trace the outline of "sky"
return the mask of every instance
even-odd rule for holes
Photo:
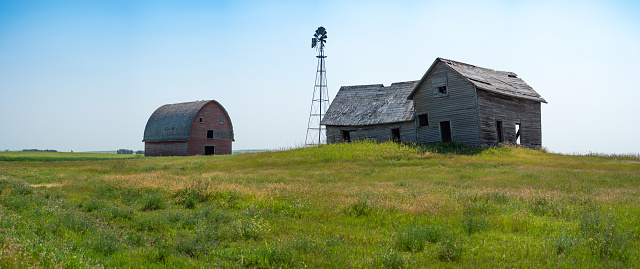
[[[492,69],[515,72],[549,102],[542,106],[543,146],[552,152],[573,154],[598,153],[615,154],[640,153],[640,85],[640,1],[349,1],[98,1],[0,1],[0,150],[53,149],[60,151],[92,151],[145,148],[142,140],[146,122],[155,109],[165,104],[215,99],[227,109],[233,123],[235,136],[234,149],[284,149],[302,146],[305,139],[317,63],[310,41],[318,26],[324,26],[328,33],[325,51],[329,94],[332,98],[342,85],[383,84],[420,79],[437,56]]]

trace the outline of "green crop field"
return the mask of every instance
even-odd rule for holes
[[[636,156],[568,156],[509,146],[482,149],[450,144],[428,146],[362,142],[283,151],[216,156],[112,159],[119,156],[94,153],[83,158],[45,153],[0,153],[0,268],[42,267],[47,268],[125,267],[130,268],[201,268],[593,268],[640,268],[640,158]]]
[[[37,162],[66,161],[76,161],[99,160],[128,159],[126,158],[142,157],[142,155],[124,154],[106,153],[84,152],[80,153],[60,152],[38,152],[21,151],[17,152],[0,152],[0,162],[18,161],[22,162],[26,161]]]

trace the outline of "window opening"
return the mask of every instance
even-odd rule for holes
[[[451,142],[452,140],[452,134],[451,130],[450,121],[442,121],[444,122],[440,122],[441,140],[443,142]]]
[[[392,137],[392,141],[400,143],[401,141],[400,133],[400,129],[398,128],[394,128],[396,129],[391,129]]]
[[[421,114],[423,115],[418,115],[419,127],[428,126],[429,126],[428,118],[428,114]]]
[[[205,146],[205,155],[214,155],[215,153],[215,146]]]
[[[219,123],[220,125],[224,124],[224,119],[222,118],[219,119]]]
[[[214,130],[207,130],[207,138],[209,139],[213,139],[214,137]]]
[[[448,94],[447,87],[445,86],[439,86],[441,87],[437,87],[437,89],[436,89],[439,94],[443,94],[444,95]]]
[[[498,143],[500,143],[504,142],[503,131],[502,121],[497,121],[496,124],[496,129],[497,133]]]
[[[342,138],[343,142],[351,142],[350,133],[350,131],[342,130],[341,132],[342,134]]]
[[[516,123],[515,125],[516,135],[516,144],[520,145],[521,143],[521,125],[520,123]]]
[[[203,117],[200,117],[199,119],[199,123],[203,123]]]

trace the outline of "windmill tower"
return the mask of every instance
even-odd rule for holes
[[[327,33],[325,28],[321,26],[316,30],[313,38],[312,39],[312,48],[316,48],[318,52],[318,60],[316,77],[311,107],[305,144],[308,145],[318,145],[326,143],[326,128],[320,124],[320,122],[325,114],[329,105],[329,100],[326,77],[324,45],[326,43]]]

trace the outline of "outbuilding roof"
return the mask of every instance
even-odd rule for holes
[[[198,112],[208,103],[214,102],[221,107],[231,124],[228,114],[224,108],[216,100],[207,100],[203,101],[198,101],[163,105],[154,112],[149,119],[145,128],[143,142],[154,142],[177,141],[188,141],[190,137],[191,126]]]
[[[390,84],[392,86],[385,87],[381,84],[350,86],[342,86],[329,107],[324,117],[320,123],[324,125],[341,126],[358,126],[393,123],[409,121],[413,120],[413,101],[407,99],[408,96],[418,83],[420,81],[410,81]]]
[[[538,93],[523,80],[518,77],[516,73],[504,71],[500,71],[476,66],[451,60],[441,58],[437,58],[410,94],[409,97],[411,99],[420,86],[426,79],[438,62],[442,62],[480,89],[503,95],[547,103]]]

